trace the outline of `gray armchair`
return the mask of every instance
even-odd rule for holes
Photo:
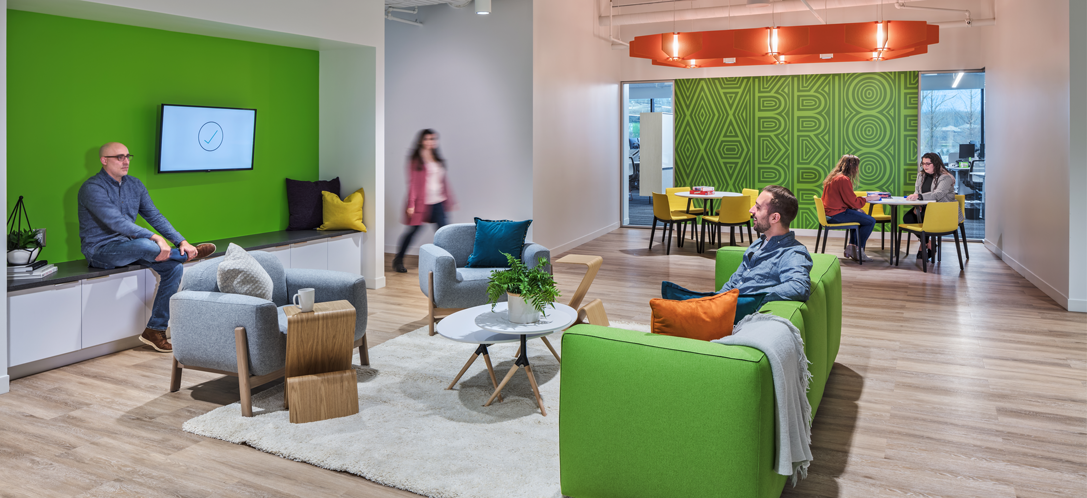
[[[446,225],[435,232],[433,244],[424,244],[419,251],[419,276],[420,288],[429,301],[429,334],[435,335],[435,319],[466,308],[488,303],[486,291],[490,274],[493,270],[506,268],[469,268],[465,267],[474,247],[475,237],[475,225],[471,223]],[[528,267],[535,268],[538,258],[542,257],[550,262],[550,250],[540,245],[528,241],[522,248],[522,259]],[[546,269],[551,270],[549,263]]]
[[[243,416],[252,416],[250,392],[252,388],[283,376],[285,367],[287,319],[281,308],[291,304],[290,299],[300,288],[315,288],[315,302],[348,300],[357,312],[353,347],[358,347],[362,365],[369,365],[365,333],[367,321],[367,303],[364,277],[348,273],[322,270],[284,269],[275,255],[253,250],[252,255],[270,275],[273,282],[272,302],[252,296],[219,292],[216,276],[222,257],[209,260],[186,269],[180,288],[170,301],[170,326],[174,360],[170,392],[179,390],[182,368],[215,372],[238,377]]]

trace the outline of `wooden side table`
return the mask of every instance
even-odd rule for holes
[[[284,402],[289,410],[291,423],[304,423],[351,415],[358,413],[358,400],[356,375],[351,363],[354,339],[356,311],[347,300],[315,303],[313,312],[302,312],[296,305],[283,308],[288,321],[285,375],[286,379]]]

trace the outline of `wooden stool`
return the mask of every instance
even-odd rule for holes
[[[354,340],[356,311],[347,300],[315,303],[313,312],[303,312],[296,306],[288,306],[284,308],[288,323],[285,376],[287,381],[283,401],[290,411],[290,423],[304,423],[358,414],[358,400],[356,375],[351,363]]]

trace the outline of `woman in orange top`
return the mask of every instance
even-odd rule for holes
[[[859,174],[859,160],[856,156],[847,154],[842,157],[823,182],[822,201],[824,205],[828,223],[859,223],[859,229],[851,231],[851,242],[845,250],[845,257],[861,261],[869,261],[864,252],[867,240],[874,229],[875,222],[874,218],[860,210],[865,204],[867,200],[876,200],[879,196],[859,197],[854,194],[854,186]]]

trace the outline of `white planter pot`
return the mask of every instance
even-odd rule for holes
[[[10,265],[25,265],[34,261],[40,252],[41,248],[37,247],[32,250],[19,249],[8,251],[7,260]]]
[[[508,297],[508,314],[510,322],[524,324],[535,323],[539,320],[540,314],[518,294],[507,293]]]

